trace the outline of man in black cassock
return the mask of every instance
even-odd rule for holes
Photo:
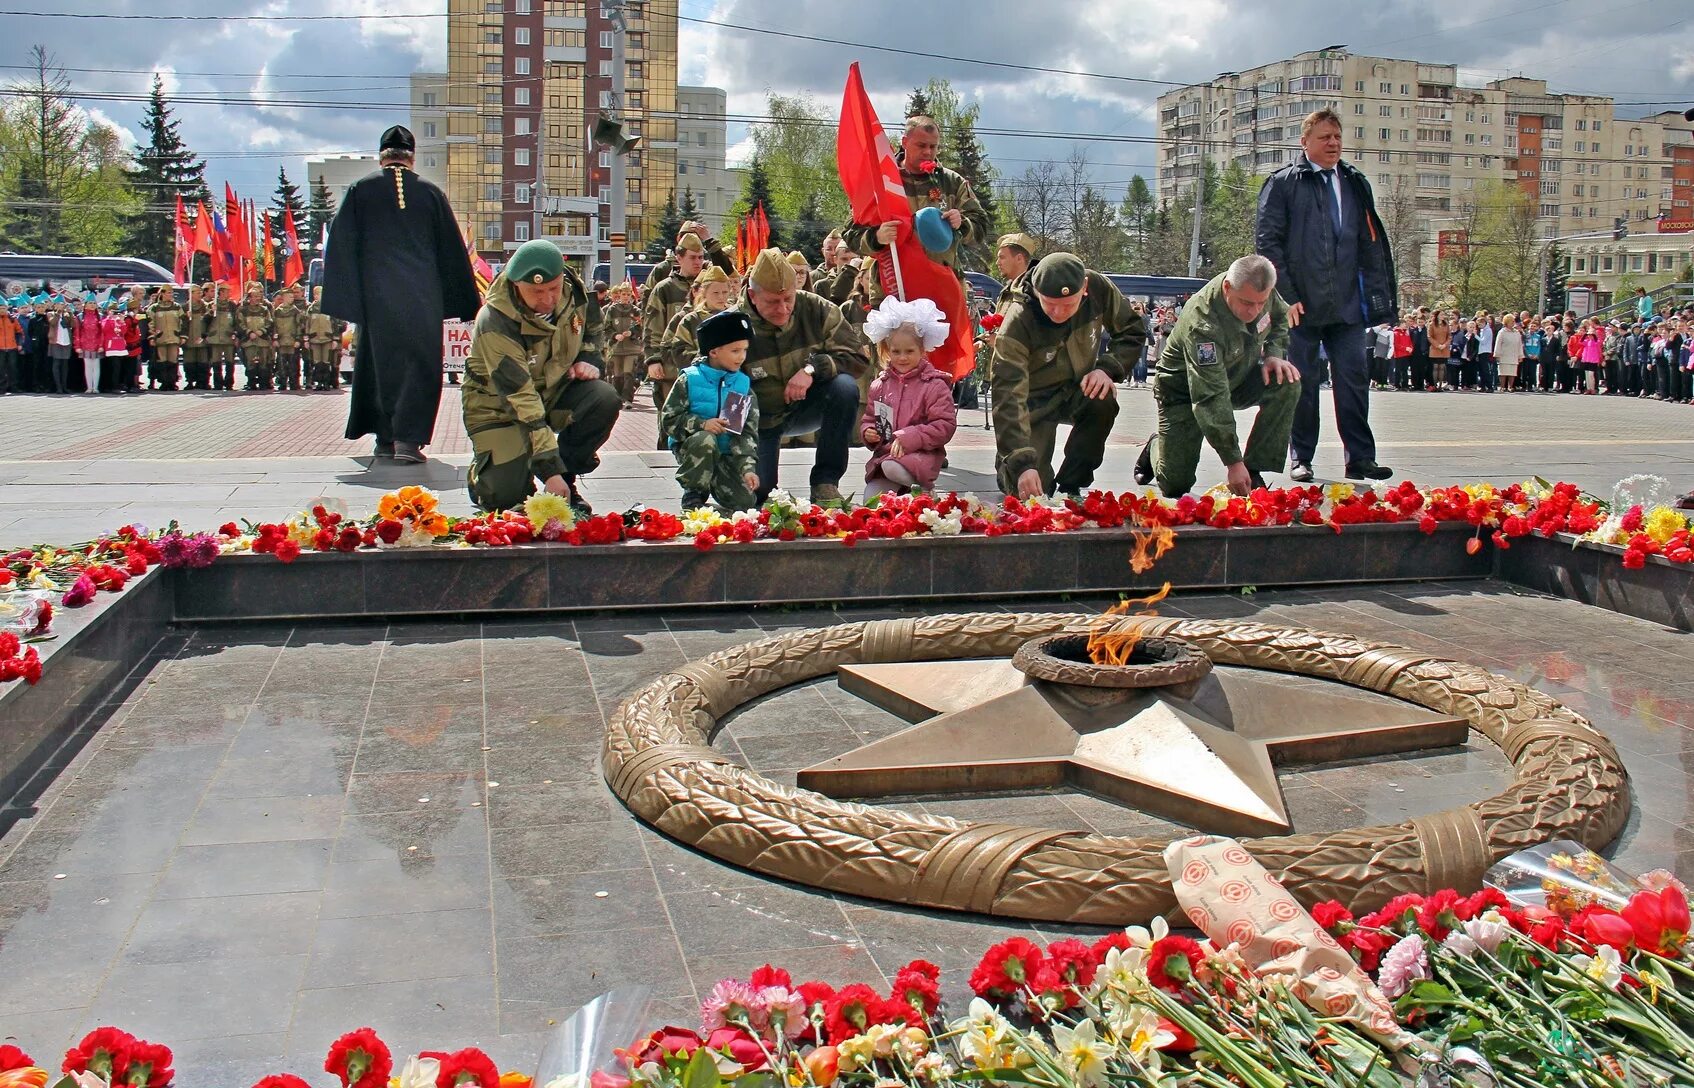
[[[420,464],[427,459],[421,449],[432,437],[442,387],[442,325],[445,318],[474,319],[480,305],[465,244],[444,192],[412,171],[416,140],[408,129],[394,125],[383,134],[379,150],[381,169],[350,185],[332,222],[325,262],[322,310],[359,326],[347,439],[375,434],[375,457]]]

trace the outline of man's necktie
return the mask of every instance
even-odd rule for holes
[[[1338,235],[1343,227],[1339,205],[1334,186],[1334,169],[1325,169],[1320,171],[1323,181],[1324,198],[1331,215]]]

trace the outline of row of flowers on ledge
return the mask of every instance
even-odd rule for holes
[[[1151,493],[1093,491],[1077,498],[986,503],[970,495],[885,495],[853,507],[817,506],[776,491],[760,509],[725,515],[707,507],[676,514],[649,508],[577,519],[566,499],[545,493],[532,496],[520,510],[458,518],[442,513],[437,495],[413,485],[382,496],[374,513],[358,517],[326,501],[281,522],[227,522],[215,532],[187,532],[173,523],[159,531],[129,524],[86,545],[19,549],[0,556],[0,681],[39,678],[41,661],[29,642],[49,637],[55,609],[84,607],[103,592],[116,592],[152,567],[198,569],[230,554],[260,553],[291,563],[304,552],[354,552],[413,547],[500,547],[548,540],[576,545],[688,539],[699,549],[764,540],[834,539],[848,546],[873,539],[974,534],[989,536],[1060,533],[1089,528],[1136,527],[1157,536],[1161,555],[1174,527],[1321,527],[1340,533],[1348,525],[1406,523],[1431,534],[1446,523],[1472,527],[1466,547],[1473,555],[1487,542],[1504,549],[1521,536],[1567,534],[1621,548],[1624,567],[1642,567],[1651,554],[1676,564],[1694,564],[1694,528],[1686,515],[1668,505],[1637,503],[1617,511],[1571,484],[1533,480],[1503,488],[1481,483],[1420,489],[1409,481],[1381,490],[1344,484],[1256,490],[1244,498],[1217,491],[1170,500]],[[1144,571],[1147,551],[1138,547],[1134,570]]]
[[[972,998],[964,1016],[948,1015],[938,965],[919,959],[900,967],[887,994],[871,985],[802,981],[772,964],[714,984],[700,1008],[698,1026],[654,1026],[641,995],[620,990],[600,997],[562,1027],[535,1075],[504,1074],[479,1049],[419,1054],[400,1068],[372,1028],[351,1031],[333,1044],[322,1067],[345,1088],[964,1088],[975,1083],[1071,1088],[1169,1085],[1198,1088],[1399,1088],[1412,1077],[1419,1086],[1625,1088],[1694,1085],[1694,962],[1690,961],[1687,889],[1663,870],[1626,883],[1612,880],[1605,862],[1572,844],[1551,844],[1542,881],[1525,887],[1401,896],[1361,917],[1332,900],[1307,911],[1237,842],[1200,835],[1171,844],[1165,852],[1178,900],[1200,938],[1173,933],[1161,918],[1089,942],[1069,937],[1042,945],[1018,935],[991,946],[968,975]],[[66,1053],[61,1088],[166,1088],[173,1078],[170,1050],[105,1026]],[[0,1086],[45,1087],[49,1075],[15,1048],[0,1048]],[[311,1088],[301,1077],[285,1074],[263,1078],[253,1088]]]

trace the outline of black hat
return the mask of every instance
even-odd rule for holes
[[[402,125],[396,125],[389,128],[382,134],[379,144],[379,153],[394,150],[410,153],[416,150],[416,141],[411,131]]]
[[[709,317],[700,324],[696,330],[697,342],[703,356],[713,349],[740,341],[751,341],[753,333],[750,318],[740,309],[730,309]]]

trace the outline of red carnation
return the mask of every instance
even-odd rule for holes
[[[1026,938],[1014,937],[993,946],[985,954],[970,976],[969,983],[974,993],[987,998],[1005,998],[1014,995],[1033,977],[1043,958],[1042,951]]]
[[[877,1019],[876,1014],[882,998],[866,984],[853,984],[840,989],[824,1001],[825,1025],[828,1038],[831,1043],[838,1043],[860,1034]]]
[[[64,593],[61,603],[66,607],[82,607],[92,602],[96,595],[97,589],[94,581],[86,572],[78,577],[71,587]]]
[[[240,530],[235,522],[227,522],[220,526],[218,531],[220,535],[231,537],[236,537],[241,535]]]
[[[1351,929],[1355,918],[1352,912],[1338,901],[1331,900],[1316,904],[1311,912],[1314,919],[1320,926],[1331,933],[1344,932]]]
[[[1191,939],[1174,935],[1165,937],[1154,943],[1149,952],[1148,967],[1148,979],[1157,987],[1172,993],[1180,992],[1193,977],[1195,972],[1203,961],[1203,953],[1198,943]]]
[[[18,1047],[9,1045],[0,1045],[0,1073],[16,1069],[26,1069],[35,1067],[34,1061]]]
[[[276,544],[274,550],[278,559],[285,563],[291,563],[299,556],[301,549],[299,544],[292,539],[284,539]]]
[[[338,1076],[344,1088],[386,1088],[392,1069],[392,1057],[389,1049],[371,1027],[363,1027],[345,1034],[332,1043],[325,1060],[324,1070]]]
[[[127,1071],[130,1051],[137,1041],[132,1035],[116,1027],[104,1026],[93,1030],[65,1054],[61,1069],[66,1074],[91,1072],[113,1082],[120,1080]]]
[[[310,1088],[309,1083],[299,1077],[292,1074],[277,1074],[268,1076],[257,1082],[252,1088]]]
[[[1092,950],[1097,960],[1103,963],[1108,952],[1114,949],[1126,950],[1134,946],[1126,931],[1119,930],[1109,934],[1094,943]]]
[[[984,331],[993,331],[1001,327],[1004,321],[1004,316],[999,313],[992,313],[986,315],[982,318],[980,323]]]
[[[135,1088],[166,1088],[171,1082],[175,1072],[171,1067],[172,1053],[168,1046],[137,1040],[131,1046],[129,1054],[129,1064],[124,1083]]]
[[[940,1004],[939,978],[940,970],[936,965],[923,960],[914,960],[896,973],[893,989],[894,999],[909,1006],[922,1017],[932,1016]]]
[[[1049,944],[1046,950],[1047,959],[1064,983],[1079,988],[1088,986],[1092,982],[1099,965],[1099,960],[1089,945],[1078,939],[1072,938]]]
[[[376,534],[385,544],[394,544],[399,538],[403,531],[403,527],[400,522],[393,519],[381,519],[375,528]]]
[[[436,1059],[440,1064],[436,1083],[437,1088],[455,1088],[460,1085],[472,1084],[479,1088],[498,1088],[499,1074],[492,1060],[478,1048],[471,1047],[461,1049],[450,1054],[443,1052],[421,1052],[420,1057]]]
[[[1468,921],[1477,917],[1491,909],[1506,911],[1511,910],[1511,904],[1503,892],[1496,888],[1483,888],[1467,898],[1454,909],[1460,921]]]

